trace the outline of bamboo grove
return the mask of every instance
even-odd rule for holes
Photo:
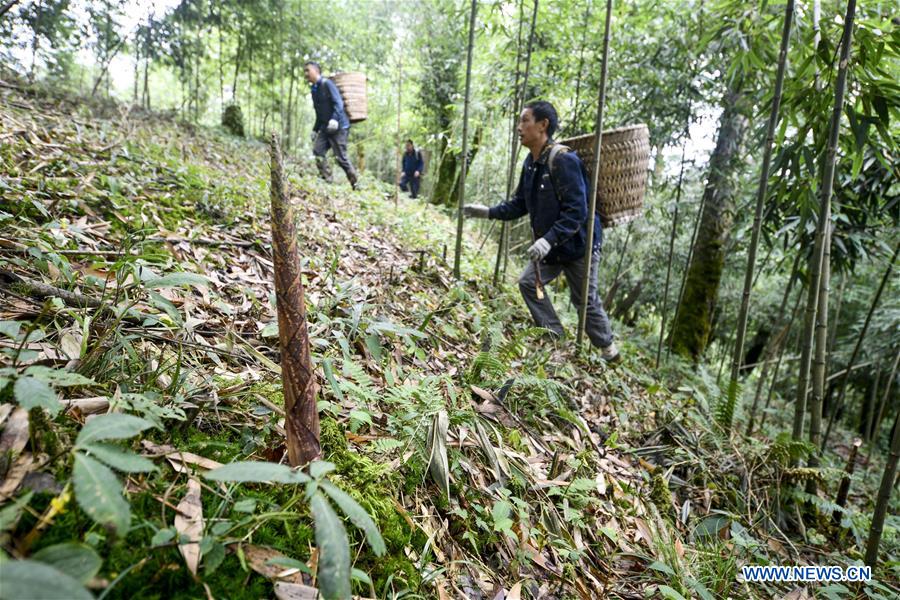
[[[778,2],[618,0],[424,0],[415,3],[369,0],[268,0],[262,1],[18,0],[0,4],[0,85],[14,90],[35,86],[140,114],[175,120],[186,128],[219,132],[271,150],[271,235],[278,313],[278,371],[283,378],[286,446],[292,468],[322,458],[320,415],[332,392],[344,399],[330,356],[307,330],[307,307],[318,301],[303,230],[306,190],[290,200],[289,177],[314,172],[309,134],[315,120],[303,67],[315,60],[327,75],[344,71],[364,72],[368,82],[368,118],[350,128],[349,154],[374,198],[390,197],[395,214],[408,209],[399,187],[403,145],[408,138],[423,152],[425,171],[418,203],[446,219],[441,247],[417,249],[420,273],[431,261],[447,268],[447,280],[433,276],[440,290],[420,329],[472,295],[505,299],[533,241],[529,222],[466,221],[462,206],[477,202],[491,207],[513,195],[524,156],[515,127],[527,102],[550,100],[560,113],[559,140],[635,124],[647,124],[651,150],[643,214],[626,224],[587,231],[588,263],[595,235],[603,240],[598,289],[626,351],[625,371],[641,363],[640,394],[623,383],[616,417],[627,423],[631,396],[688,393],[703,425],[684,428],[685,411],[666,405],[650,411],[668,433],[630,437],[627,446],[637,464],[673,442],[675,423],[689,434],[708,431],[708,455],[756,466],[765,482],[753,487],[750,475],[730,478],[719,512],[747,516],[745,525],[801,545],[845,547],[847,560],[874,567],[889,591],[900,591],[900,471],[900,284],[896,269],[900,245],[900,29],[894,1],[782,0]],[[331,501],[364,533],[366,546],[381,556],[385,544],[366,512],[334,491],[325,469],[305,478],[319,545],[337,543],[318,526],[326,521],[348,538]],[[569,304],[563,319],[571,332],[528,377],[543,376],[560,356],[600,382],[612,377],[584,340],[587,306]],[[430,456],[447,454],[447,430],[461,426],[458,418],[433,410],[425,417],[429,458],[417,476],[421,485],[431,472],[447,513],[464,509],[450,502],[454,462],[437,465]],[[649,495],[681,486],[676,459],[644,476]],[[589,168],[588,214],[593,216],[604,156],[602,135],[595,135]],[[481,365],[460,367],[458,377],[482,401],[503,400],[507,391],[491,392],[463,374],[491,370]],[[370,361],[383,359],[370,341],[336,336],[344,359],[358,351]],[[473,323],[521,318],[515,307],[494,305],[466,318]],[[24,376],[15,359],[2,379],[4,403]],[[476,338],[478,356],[488,363],[494,334],[485,328]],[[4,266],[0,282],[14,292],[31,284]],[[473,445],[490,448],[494,433],[472,427]],[[561,307],[570,293],[555,282],[547,288]],[[340,595],[349,593],[350,555],[339,582]],[[0,191],[25,178],[0,172]],[[547,481],[566,471],[555,453]],[[38,210],[3,206],[10,218]],[[83,466],[86,451],[76,443],[70,454]],[[602,443],[616,450],[616,433],[605,431]],[[497,474],[504,469],[492,452],[484,451]],[[363,419],[348,436],[379,424]],[[277,475],[297,485],[301,470]],[[508,363],[527,362],[528,345]],[[233,482],[262,482],[237,471]],[[573,297],[588,297],[588,276]],[[102,185],[122,185],[114,176],[101,175]],[[384,279],[396,280],[393,264]]]

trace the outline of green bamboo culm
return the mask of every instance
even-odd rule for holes
[[[463,210],[465,191],[465,183],[468,159],[468,125],[470,102],[472,64],[474,45],[474,38],[477,9],[477,0],[472,0],[470,14],[467,54],[467,61],[463,119],[461,165],[457,211],[457,226],[454,263],[454,277],[458,280],[461,276],[460,268],[461,264],[463,226],[464,219]]]
[[[803,433],[807,395],[809,390],[813,343],[821,280],[822,268],[825,252],[826,239],[831,217],[831,205],[840,121],[844,101],[856,4],[856,0],[849,0],[845,18],[838,70],[835,86],[835,100],[830,122],[828,142],[822,173],[821,193],[815,245],[810,261],[808,294],[800,350],[801,355],[799,377],[796,394],[792,433],[793,440],[801,440]]]
[[[741,304],[739,310],[736,337],[733,352],[731,375],[727,399],[730,409],[721,414],[729,420],[718,423],[726,433],[730,432],[737,398],[731,396],[738,391],[738,380],[743,357],[744,344],[748,322],[751,291],[752,290],[762,222],[763,210],[768,188],[768,182],[776,128],[778,123],[792,22],[794,13],[794,0],[789,0],[786,4],[772,105],[767,125],[762,164],[759,177],[750,245],[748,251]]]
[[[584,264],[584,273],[581,294],[582,303],[579,309],[579,317],[576,341],[576,347],[580,350],[585,331],[588,301],[588,293],[590,282],[590,271],[593,246],[596,200],[601,160],[603,119],[606,94],[610,32],[612,12],[612,0],[607,0],[605,18],[601,73],[598,98],[598,106],[593,153],[594,163],[591,178],[587,223],[587,231]]]

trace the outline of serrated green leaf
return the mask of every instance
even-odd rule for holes
[[[304,473],[292,469],[286,465],[265,462],[247,461],[240,461],[227,464],[205,473],[204,478],[216,481],[246,483],[275,483],[296,484],[310,482],[310,477]]]
[[[185,272],[173,273],[168,275],[152,279],[144,282],[144,286],[150,289],[158,289],[185,286],[209,286],[209,280],[205,277],[198,274]]]
[[[145,458],[134,453],[113,445],[96,443],[97,444],[84,444],[80,448],[106,464],[120,471],[129,473],[148,472],[154,472],[156,468],[152,461]]]
[[[310,500],[310,505],[314,519],[316,543],[319,551],[318,570],[317,580],[321,594],[327,600],[341,600],[351,597],[350,576],[350,555],[347,535],[342,523],[322,493],[315,493]]]
[[[25,370],[25,374],[36,378],[55,387],[81,386],[95,384],[94,380],[74,372],[61,369],[50,368],[38,365],[34,365],[29,367]]]
[[[369,544],[377,556],[383,555],[386,551],[385,543],[376,525],[364,508],[345,492],[328,481],[321,481],[320,486],[331,498],[354,525],[363,531]]]
[[[52,415],[56,415],[62,408],[55,391],[45,382],[32,377],[24,376],[16,379],[14,386],[14,395],[16,400],[20,406],[26,409],[41,408],[48,410]]]
[[[110,413],[89,419],[79,433],[76,439],[76,447],[81,447],[96,441],[118,439],[128,439],[151,427],[152,423],[144,419],[131,415],[119,413]]]
[[[44,563],[32,560],[5,560],[0,565],[0,581],[2,585],[0,589],[0,598],[12,600],[26,598],[30,600],[93,600],[93,596],[77,581],[68,575]]]
[[[111,469],[80,452],[76,452],[73,473],[73,481],[77,501],[83,510],[95,521],[102,524],[113,526],[118,532],[123,533],[127,530],[130,524],[130,506],[123,496],[121,484]]]
[[[82,584],[86,583],[97,574],[102,564],[102,559],[92,547],[85,544],[71,542],[67,542],[43,548],[34,554],[31,558],[49,565],[71,577]]]

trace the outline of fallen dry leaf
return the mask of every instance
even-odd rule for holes
[[[191,543],[179,544],[179,549],[190,572],[196,577],[200,558],[200,549],[199,542],[202,536],[204,525],[203,520],[200,483],[195,478],[189,478],[187,486],[187,492],[177,507],[179,512],[175,514],[174,527],[179,534],[187,536]]]
[[[301,584],[279,581],[274,584],[275,597],[279,600],[315,600],[319,597],[317,588],[312,587]]]

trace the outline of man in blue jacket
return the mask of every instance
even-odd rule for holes
[[[345,173],[352,187],[356,189],[358,178],[357,174],[347,155],[347,145],[350,125],[340,93],[333,81],[323,77],[318,63],[310,61],[305,64],[304,73],[307,80],[311,85],[311,96],[316,115],[316,119],[312,133],[313,151],[321,177],[330,183],[333,179],[330,165],[325,157],[330,147],[333,152],[336,160]]]
[[[405,192],[409,189],[411,198],[416,199],[420,188],[421,178],[424,171],[424,161],[420,150],[414,147],[413,140],[407,140],[404,154],[402,158],[402,172],[399,184],[401,190]]]
[[[531,151],[525,160],[517,189],[511,199],[493,207],[475,204],[464,206],[465,216],[510,221],[528,214],[535,242],[527,250],[530,262],[519,278],[520,291],[537,325],[548,329],[558,336],[563,336],[564,330],[549,298],[543,292],[543,287],[564,272],[573,304],[580,308],[584,271],[584,261],[588,218],[594,218],[594,237],[590,268],[585,330],[593,345],[601,349],[602,358],[609,362],[616,362],[621,357],[613,341],[613,335],[608,317],[602,306],[597,289],[597,276],[602,244],[602,234],[599,215],[588,215],[588,191],[587,174],[582,162],[575,152],[555,151],[552,136],[558,126],[558,117],[555,108],[548,102],[530,102],[522,112],[517,129],[522,145]]]

